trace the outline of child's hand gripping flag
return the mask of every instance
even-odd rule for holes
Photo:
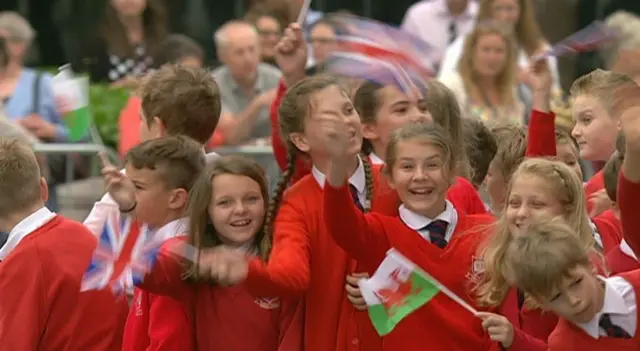
[[[99,290],[109,287],[118,295],[133,289],[134,285],[141,282],[145,275],[151,270],[162,242],[154,239],[151,231],[145,226],[141,226],[128,216],[121,219],[119,213],[111,212],[105,223],[103,230],[99,233],[97,246],[88,268],[83,278],[81,290]]]
[[[395,250],[391,249],[387,254],[387,256],[375,273],[370,279],[363,279],[358,282],[363,297],[368,305],[369,316],[374,326],[380,335],[385,335],[391,332],[402,319],[428,302],[440,292],[445,294],[473,314],[477,316],[477,311],[454,293],[433,278]]]
[[[52,78],[52,88],[58,109],[62,116],[62,120],[69,132],[69,140],[73,142],[78,141],[87,136],[91,123],[91,116],[89,108],[89,81],[88,77],[75,78],[69,66],[70,65],[66,65],[60,68],[60,72]]]
[[[615,37],[616,32],[601,22],[597,21],[584,28],[555,44],[548,50],[539,55],[537,55],[532,59],[536,60],[540,60],[551,56],[560,57],[571,54],[594,51],[602,47]]]

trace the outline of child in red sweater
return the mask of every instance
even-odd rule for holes
[[[204,156],[198,143],[185,136],[154,139],[142,143],[136,146],[127,153],[125,165],[126,176],[113,166],[106,164],[103,172],[107,186],[107,191],[116,202],[113,206],[123,208],[134,208],[129,213],[121,215],[131,215],[145,224],[157,240],[163,240],[187,234],[187,223],[184,217],[187,203],[187,195],[198,175],[204,167]],[[157,295],[135,288],[133,295],[133,302],[126,324],[122,351],[183,350],[194,350],[191,309],[171,298]],[[133,189],[134,199],[133,206],[129,202],[129,189]]]
[[[429,123],[407,124],[394,132],[388,144],[386,155],[386,163],[392,187],[396,189],[402,202],[398,216],[391,217],[378,214],[362,214],[348,201],[349,195],[346,149],[350,139],[347,127],[342,120],[335,118],[325,122],[319,134],[324,136],[330,161],[323,200],[324,222],[335,241],[346,251],[351,254],[372,273],[383,260],[387,251],[393,247],[421,268],[429,273],[455,293],[472,303],[468,290],[467,278],[477,266],[474,257],[477,246],[493,223],[493,218],[488,215],[467,215],[458,211],[446,198],[447,190],[454,180],[458,156],[450,144],[446,132],[439,126]],[[479,319],[444,295],[439,295],[400,322],[392,332],[383,338],[384,350],[425,350],[425,341],[430,341],[428,350],[487,350],[495,346],[484,333]]]
[[[0,302],[0,338],[3,350],[92,350],[117,351],[121,349],[122,317],[127,307],[125,298],[117,301],[110,290],[80,292],[81,282],[97,244],[95,236],[81,224],[66,219],[48,210],[44,205],[48,191],[45,180],[41,177],[36,157],[28,145],[14,139],[0,139],[0,231],[9,234],[0,244],[0,288],[2,295]]]
[[[330,77],[317,76],[302,80],[288,90],[279,108],[280,129],[288,148],[289,156],[289,165],[274,195],[270,212],[267,218],[267,233],[273,232],[274,240],[273,249],[268,262],[255,258],[248,261],[248,274],[244,283],[253,293],[279,296],[305,296],[305,351],[331,351],[354,350],[375,351],[381,349],[381,342],[365,311],[357,311],[347,298],[345,282],[354,283],[354,274],[366,270],[334,242],[322,219],[322,199],[329,158],[322,127],[330,120],[338,118],[344,121],[351,136],[351,142],[348,146],[351,193],[349,203],[354,203],[364,212],[372,211],[391,215],[397,214],[399,202],[396,193],[389,188],[378,167],[371,167],[366,159],[359,156],[362,140],[360,120],[347,94],[336,80]],[[308,159],[314,164],[312,173],[302,178],[284,192],[285,187],[289,184],[296,161],[301,158]],[[213,267],[216,280],[226,283],[236,283],[244,277],[229,280],[225,278],[225,264]]]
[[[573,99],[572,112],[575,121],[575,125],[572,131],[572,136],[577,140],[580,150],[580,156],[583,160],[595,162],[603,162],[608,160],[615,150],[615,143],[618,132],[619,117],[612,111],[613,92],[623,84],[633,82],[633,80],[624,74],[597,69],[577,79],[572,85],[570,92]],[[600,170],[584,185],[588,201],[588,211],[591,212],[593,206],[592,202],[598,194],[604,193],[603,175]]]
[[[480,304],[489,307],[499,307],[498,312],[507,318],[498,319],[494,316],[484,327],[500,326],[504,332],[493,337],[505,346],[517,350],[545,350],[544,342],[555,325],[556,317],[552,314],[524,307],[523,295],[513,289],[506,279],[508,268],[504,261],[504,256],[510,242],[523,233],[529,223],[535,218],[542,217],[546,218],[563,217],[571,226],[586,247],[602,247],[603,243],[605,248],[614,247],[619,242],[609,236],[595,235],[584,207],[585,200],[581,181],[573,170],[563,163],[539,158],[525,160],[517,169],[511,177],[511,182],[507,191],[507,198],[503,214],[498,224],[496,233],[480,248],[479,256],[483,257],[484,269],[479,278],[476,290]]]
[[[195,350],[235,351],[302,351],[302,330],[303,306],[297,299],[279,298],[269,295],[253,295],[244,284],[228,287],[211,284],[211,274],[201,271],[202,265],[186,264],[171,254],[160,254],[151,273],[146,276],[140,287],[145,291],[175,299],[188,311],[191,324],[189,335],[195,343]],[[189,201],[189,243],[199,249],[224,247],[239,256],[256,255],[267,261],[271,247],[271,239],[264,227],[268,197],[268,183],[263,169],[253,161],[239,156],[226,156],[207,166],[193,187]],[[183,242],[183,238],[170,239],[163,245],[162,252],[169,253],[171,249]]]
[[[637,307],[637,292],[640,287],[640,271],[627,272],[618,277],[605,278],[596,274],[597,269],[592,263],[592,252],[574,232],[573,228],[560,219],[528,225],[518,237],[509,244],[505,254],[505,263],[509,271],[509,281],[527,294],[532,302],[554,313],[560,317],[558,324],[549,337],[548,351],[575,351],[604,350],[611,351],[640,349],[640,334],[637,330],[638,320],[640,311]]]

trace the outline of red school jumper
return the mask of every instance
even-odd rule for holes
[[[133,303],[130,309],[125,328],[122,351],[144,351],[177,350],[189,351],[194,350],[194,341],[191,311],[187,311],[184,304],[179,301],[169,297],[152,294],[136,287],[133,296]]]
[[[255,293],[279,296],[305,296],[306,308],[304,327],[304,342],[306,351],[375,351],[381,349],[381,340],[371,324],[366,311],[356,311],[346,297],[345,280],[348,274],[368,271],[359,265],[333,241],[326,229],[322,217],[322,198],[323,190],[314,177],[309,174],[289,188],[285,193],[275,221],[274,242],[270,258],[267,264],[257,259],[250,262],[248,278],[245,283]],[[399,200],[396,192],[389,188],[378,167],[372,167],[373,180],[375,185],[371,207],[372,212],[394,215],[398,213]],[[353,200],[349,198],[350,205]]]
[[[636,351],[640,350],[640,330],[636,329],[636,333],[631,339],[613,338],[601,336],[596,340],[579,327],[561,317],[556,328],[549,337],[549,351]],[[640,295],[638,292],[640,289],[640,271],[634,271],[619,275],[627,280],[633,287],[635,291],[637,301],[640,301]],[[636,320],[640,320],[640,309],[636,309]]]
[[[194,283],[182,279],[184,267],[179,259],[174,256],[169,248],[179,245],[183,242],[184,238],[171,238],[164,243],[153,270],[146,276],[140,288],[152,294],[172,298],[180,302],[185,310],[190,312],[189,317],[195,329],[189,335],[195,335],[193,342],[198,351],[302,351],[302,312],[297,300],[260,297],[252,296],[242,284],[232,287],[219,287],[206,282]]]
[[[110,290],[80,292],[81,282],[97,244],[95,236],[81,224],[52,214],[50,219],[40,216],[40,223],[30,222],[32,231],[24,233],[18,244],[11,236],[3,248],[3,252],[10,251],[0,264],[0,343],[2,350],[22,350],[57,351],[66,350],[119,351],[121,347],[121,337],[128,307],[125,298],[117,300]],[[22,223],[44,212],[52,213],[44,208],[26,218]]]
[[[493,228],[494,218],[488,215],[469,215],[459,214],[457,224],[452,238],[444,249],[440,249],[406,226],[398,216],[390,217],[375,213],[365,214],[359,212],[351,202],[348,186],[335,188],[326,183],[323,201],[324,220],[329,232],[337,243],[367,268],[372,273],[384,259],[389,248],[395,248],[418,266],[428,272],[444,285],[471,304],[476,305],[469,291],[469,280],[478,246],[484,239],[487,232]],[[496,349],[497,344],[492,342],[484,332],[479,319],[444,294],[440,294],[401,321],[392,332],[383,338],[384,350],[421,351],[459,351]]]
[[[632,182],[625,177],[623,172],[621,169],[619,176],[617,194],[618,205],[620,210],[620,217],[622,225],[624,238],[635,254],[638,258],[640,255],[640,217],[638,209],[640,209],[640,202],[637,200],[640,199],[640,183],[636,183]]]

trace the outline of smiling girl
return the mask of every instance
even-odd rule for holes
[[[450,201],[446,201],[446,194],[455,176],[455,167],[458,155],[454,154],[445,130],[435,124],[419,123],[407,124],[394,132],[388,144],[385,170],[393,188],[397,191],[402,202],[398,216],[390,217],[373,213],[364,215],[349,203],[348,170],[348,158],[344,150],[349,138],[344,123],[335,119],[323,125],[326,145],[330,145],[329,153],[330,161],[323,200],[324,222],[335,241],[346,251],[357,259],[369,272],[373,272],[383,260],[387,251],[393,247],[461,297],[468,297],[466,277],[472,272],[474,251],[493,221],[489,215],[466,215],[456,210]],[[392,332],[383,338],[384,348],[388,350],[424,350],[427,342],[430,350],[485,350],[491,348],[491,343],[481,329],[480,320],[444,295],[437,295],[434,299],[401,321]]]
[[[210,275],[202,275],[198,264],[189,263],[184,265],[172,255],[159,255],[152,272],[146,276],[140,287],[146,291],[174,298],[187,306],[186,310],[194,313],[190,316],[195,327],[196,350],[296,351],[302,350],[302,313],[296,300],[251,294],[243,285],[228,287],[211,284]],[[264,225],[268,195],[267,179],[263,169],[253,161],[239,156],[224,156],[206,167],[192,188],[189,199],[189,243],[199,249],[224,247],[244,255],[256,255],[266,260],[270,254],[271,238],[264,230]],[[163,244],[162,252],[169,252],[184,239],[170,239]]]

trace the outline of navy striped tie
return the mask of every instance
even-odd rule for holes
[[[599,327],[603,329],[607,334],[608,337],[615,338],[630,339],[631,337],[629,333],[628,333],[622,328],[616,325],[612,322],[609,314],[605,313],[601,317],[599,323]]]
[[[429,231],[430,241],[435,245],[442,249],[447,245],[446,235],[448,224],[446,221],[440,220],[434,220],[423,228]]]
[[[350,184],[349,185],[349,186],[352,198],[355,205],[363,212],[364,212],[364,208],[360,202],[357,189],[354,185]]]

